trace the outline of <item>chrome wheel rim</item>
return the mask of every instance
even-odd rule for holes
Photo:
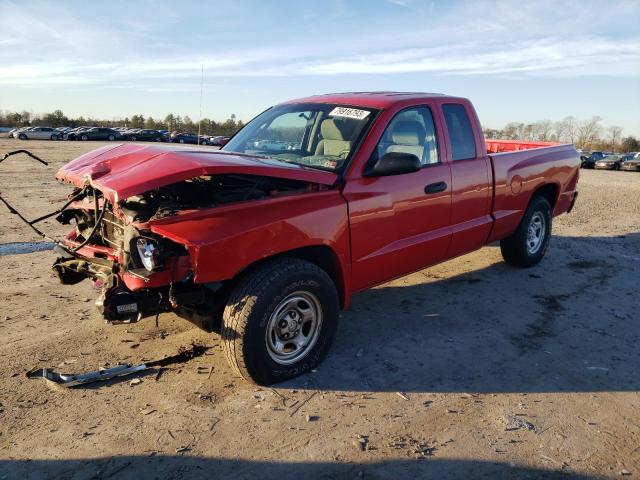
[[[533,255],[539,251],[544,241],[546,230],[546,221],[544,215],[539,211],[534,213],[529,224],[527,234],[527,250],[528,254]]]
[[[318,298],[312,293],[305,291],[298,291],[289,295],[279,303],[271,315],[267,325],[265,340],[268,352],[272,360],[281,365],[289,365],[302,359],[311,351],[318,340],[322,324],[322,309]]]

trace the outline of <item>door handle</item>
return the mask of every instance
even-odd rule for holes
[[[445,190],[446,190],[447,186],[446,182],[442,181],[438,182],[427,185],[424,190],[426,195],[427,194],[432,194],[439,193]]]

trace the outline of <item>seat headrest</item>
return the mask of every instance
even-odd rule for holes
[[[418,121],[398,121],[393,127],[391,134],[391,139],[394,144],[415,146],[424,144],[426,136],[426,132],[423,126]]]
[[[355,124],[352,122],[341,119],[331,118],[323,120],[321,124],[321,130],[322,138],[326,140],[343,140],[341,141],[349,140],[353,131]]]

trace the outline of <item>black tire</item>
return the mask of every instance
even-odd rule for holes
[[[115,136],[113,135],[109,135],[107,138],[108,141],[113,141],[115,140]]]
[[[21,140],[27,140],[27,136],[24,134],[19,134],[18,138]]]
[[[131,141],[137,141],[137,137],[133,136],[131,137]]]
[[[83,141],[87,141],[88,140],[88,136],[87,135],[83,135],[79,138]]]
[[[54,135],[56,134],[52,135],[51,135],[50,139],[53,141],[57,141],[59,139],[58,135]]]
[[[179,143],[184,144],[185,142],[185,140],[184,139],[180,139],[179,142]]]
[[[328,353],[337,327],[339,307],[339,300],[335,285],[327,273],[316,265],[303,260],[292,258],[283,258],[264,263],[243,277],[232,291],[223,313],[221,333],[226,356],[233,370],[244,379],[260,385],[270,385],[298,376],[314,368]],[[317,300],[322,319],[319,325],[315,343],[309,345],[308,351],[300,348],[301,357],[292,363],[284,365],[274,359],[268,347],[267,332],[272,316],[285,300],[301,292],[310,293]]]
[[[552,221],[551,208],[547,199],[542,196],[533,196],[517,230],[510,236],[500,241],[500,246],[502,255],[505,262],[513,266],[525,268],[533,266],[540,262],[544,256],[549,245],[552,226]],[[529,228],[532,224],[532,220],[535,221],[540,219],[544,221],[545,228],[539,244],[537,244],[537,249],[530,248],[528,236]]]

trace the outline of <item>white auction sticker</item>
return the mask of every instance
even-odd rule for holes
[[[363,110],[359,109],[344,107],[335,107],[329,114],[330,116],[334,116],[350,118],[361,120],[367,117],[370,113],[370,111]]]

